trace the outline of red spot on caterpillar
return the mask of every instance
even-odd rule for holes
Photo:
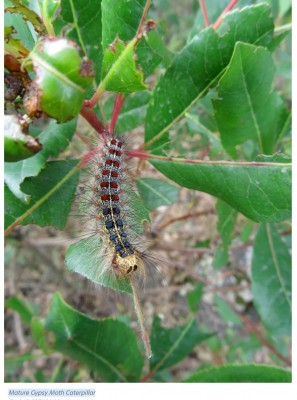
[[[119,196],[117,195],[112,195],[111,197],[113,201],[118,201],[119,200]]]
[[[101,182],[100,185],[102,187],[108,187],[108,182]]]
[[[115,150],[113,149],[109,149],[109,153],[111,154],[115,154]]]
[[[117,167],[120,167],[120,162],[118,161],[113,161],[113,165]]]
[[[117,144],[119,148],[120,147],[121,148],[123,143],[119,141]]]
[[[103,201],[107,201],[110,200],[110,195],[106,194],[105,194],[101,196],[101,200]]]
[[[122,153],[121,152],[116,150],[115,153],[117,156],[121,156]]]
[[[115,139],[112,139],[111,142],[111,144],[115,145],[117,142]]]
[[[109,170],[103,170],[102,173],[102,175],[108,175],[109,174]]]
[[[105,162],[105,165],[112,165],[113,161],[109,159],[108,158]]]
[[[115,182],[111,182],[110,185],[111,188],[118,188],[118,184]]]
[[[118,177],[118,173],[116,171],[112,171],[111,174],[112,177]]]

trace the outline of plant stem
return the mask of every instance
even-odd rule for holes
[[[205,27],[208,27],[210,24],[208,16],[206,7],[205,2],[204,0],[199,0],[199,2],[201,9],[205,25]]]
[[[108,130],[108,132],[113,132],[115,128],[118,118],[120,112],[123,104],[125,100],[125,98],[122,93],[118,93],[115,99],[112,117],[111,120]]]
[[[138,321],[141,332],[142,339],[144,344],[147,357],[149,359],[152,355],[148,334],[147,334],[144,323],[144,319],[137,291],[134,280],[132,276],[130,276],[130,282],[133,293],[134,306]]]
[[[230,2],[225,9],[218,18],[213,25],[213,29],[216,30],[221,24],[224,16],[227,12],[231,11],[234,6],[235,6],[238,1],[239,0],[231,0]]]
[[[241,166],[254,167],[258,167],[262,166],[267,167],[275,166],[279,167],[283,167],[285,166],[290,167],[293,165],[290,163],[279,163],[263,162],[231,161],[219,160],[213,161],[197,160],[169,157],[160,156],[148,153],[142,150],[127,150],[126,153],[129,157],[135,157],[143,159],[155,159],[163,161],[168,161],[180,163],[188,163],[202,165],[220,165]]]
[[[136,35],[136,37],[141,34],[144,23],[150,6],[151,0],[147,0],[140,22]]]
[[[80,114],[84,117],[93,128],[101,135],[105,132],[105,129],[103,125],[99,119],[98,118],[96,114],[93,109],[87,108],[84,104],[81,110],[80,109]]]

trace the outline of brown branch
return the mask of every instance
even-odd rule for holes
[[[247,329],[247,331],[255,335],[260,342],[267,348],[278,358],[282,360],[288,367],[292,367],[292,363],[290,359],[282,355],[263,335],[251,320],[245,316],[244,316],[240,314],[235,310],[234,310]]]
[[[136,37],[137,37],[142,34],[144,23],[145,25],[145,20],[150,6],[151,0],[147,0],[142,16],[140,22],[139,26],[137,30]]]
[[[159,227],[155,228],[156,231],[160,231],[164,229],[171,224],[175,223],[175,222],[198,217],[205,215],[211,214],[215,214],[215,211],[213,210],[205,210],[207,211],[202,211],[190,213],[183,215],[179,217],[172,218],[163,223],[164,224],[159,225]]]

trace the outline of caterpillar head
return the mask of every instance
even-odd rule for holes
[[[123,258],[118,255],[117,255],[116,259],[116,263],[118,267],[121,274],[122,275],[128,275],[140,269],[143,270],[144,268],[144,264],[140,257],[135,253]]]

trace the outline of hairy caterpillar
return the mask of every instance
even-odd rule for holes
[[[87,173],[91,178],[80,187],[81,193],[80,209],[84,216],[89,216],[88,220],[92,225],[91,229],[94,234],[89,238],[87,250],[81,247],[76,253],[75,258],[80,257],[80,253],[84,251],[85,260],[81,257],[81,264],[88,263],[92,265],[84,275],[92,280],[105,286],[120,290],[125,281],[129,282],[132,276],[145,278],[145,268],[154,264],[152,256],[146,252],[142,237],[144,220],[149,221],[149,217],[147,211],[134,191],[125,172],[127,168],[125,157],[125,142],[117,136],[112,134],[104,134],[101,139],[96,150],[96,158],[90,161]],[[69,252],[66,254],[66,265],[71,271],[83,272],[71,267]],[[138,216],[140,208],[142,215]],[[86,230],[91,230],[89,225]]]
[[[144,325],[144,321],[135,283],[135,277],[145,278],[145,268],[154,264],[153,257],[144,250],[141,235],[143,230],[142,225],[143,219],[136,214],[140,207],[140,200],[128,183],[125,173],[125,168],[124,142],[113,134],[104,134],[96,150],[99,159],[90,161],[89,172],[92,181],[83,186],[83,198],[81,206],[85,214],[89,215],[91,222],[95,222],[94,235],[71,246],[68,250],[66,256],[66,264],[69,270],[75,271],[104,286],[130,293],[134,300],[134,305],[146,350],[147,356],[151,357],[151,352],[148,337]],[[142,204],[147,216],[145,219],[149,220],[147,211]]]

